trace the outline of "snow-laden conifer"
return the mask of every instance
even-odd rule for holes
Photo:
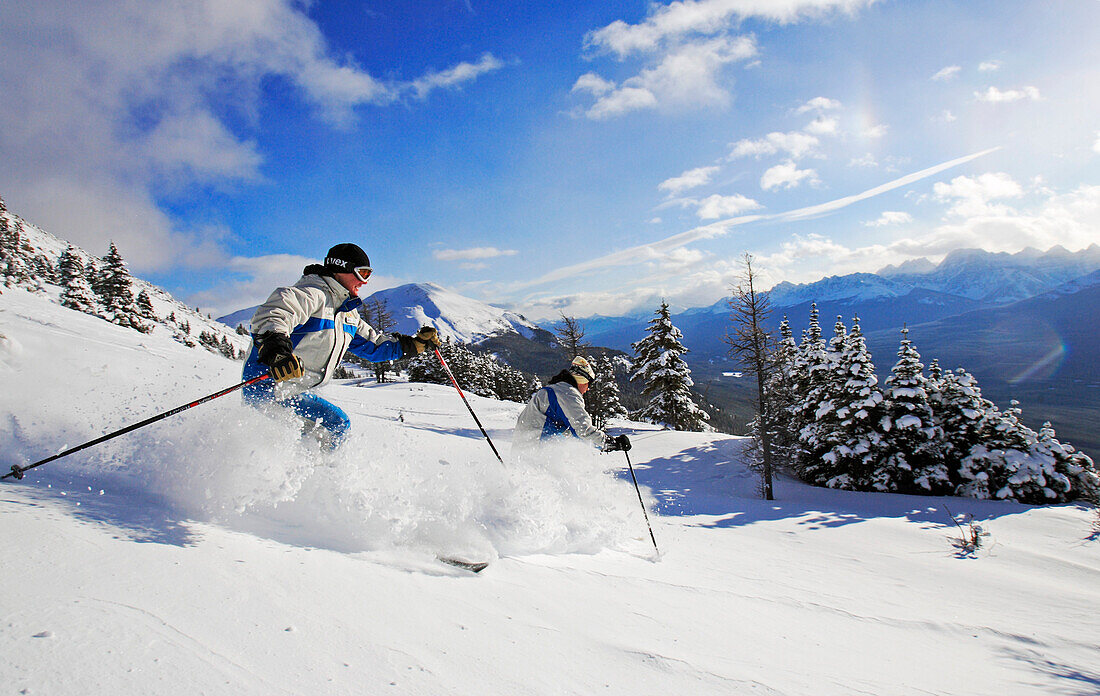
[[[135,301],[135,306],[140,317],[147,320],[155,322],[159,321],[152,303],[150,296],[146,290],[142,288]]]
[[[633,415],[637,419],[659,424],[664,424],[681,431],[706,431],[709,417],[693,400],[690,389],[693,384],[688,366],[681,356],[689,350],[681,344],[682,332],[672,324],[668,304],[662,301],[660,308],[655,312],[656,318],[650,320],[647,330],[650,335],[631,345],[635,353],[631,381],[639,381],[642,385],[642,396],[649,402]]]
[[[779,326],[780,337],[773,355],[773,368],[765,382],[765,389],[770,406],[772,417],[771,443],[777,466],[790,466],[794,464],[797,448],[797,428],[793,427],[792,408],[796,399],[796,362],[798,350],[788,319],[785,315]]]
[[[465,346],[452,341],[445,341],[439,348],[440,353],[463,391],[487,397],[522,402],[528,398],[530,383],[529,376],[488,356],[475,354]],[[408,372],[410,381],[451,385],[451,380],[433,351],[425,351],[409,361]]]
[[[908,328],[903,328],[897,361],[885,383],[883,411],[879,424],[887,442],[887,453],[880,463],[874,475],[873,487],[877,490],[895,492],[923,492],[937,494],[950,492],[950,480],[940,444],[944,436],[934,419],[928,392],[928,383],[923,373],[924,366],[917,351],[908,337]]]
[[[79,256],[75,247],[71,245],[62,253],[57,264],[59,272],[61,284],[63,288],[60,301],[63,306],[89,314],[96,314],[98,309],[98,301],[86,278],[84,265]]]
[[[990,417],[998,411],[993,403],[983,397],[976,378],[964,369],[959,368],[953,371],[940,372],[937,368],[932,370],[929,379],[929,398],[935,421],[942,434],[940,445],[942,456],[948,469],[953,489],[957,489],[962,482],[959,472],[964,458],[969,455],[973,447],[982,443],[986,436],[994,427]]]
[[[797,434],[797,446],[795,467],[800,476],[809,481],[818,480],[816,469],[821,463],[815,456],[821,452],[816,439],[816,432],[812,425],[816,422],[818,411],[829,398],[828,391],[831,367],[826,344],[822,337],[817,306],[815,302],[811,307],[809,326],[803,333],[793,365],[793,382],[796,396],[790,408],[792,430]]]
[[[107,255],[103,257],[99,272],[99,284],[94,288],[100,299],[105,317],[113,323],[143,331],[150,329],[141,318],[132,290],[132,278],[116,245],[111,241]]]
[[[880,427],[883,397],[858,317],[854,317],[851,332],[844,332],[842,323],[838,321],[834,338],[830,345],[829,358],[833,368],[832,392],[828,408],[820,409],[817,462],[807,472],[816,474],[815,483],[832,487],[859,490],[874,490],[874,472],[887,449]]]
[[[981,443],[974,446],[963,460],[960,472],[963,482],[959,489],[961,495],[979,498],[1007,499],[1030,504],[1050,504],[1078,499],[1095,500],[1100,488],[1100,480],[1092,460],[1069,445],[1059,442],[1049,422],[1037,433],[1023,424],[1019,404],[1014,400],[1007,410],[990,413],[988,428]]]
[[[590,414],[596,427],[603,428],[610,418],[623,418],[627,417],[627,412],[621,401],[621,395],[612,361],[606,356],[596,355],[590,359],[594,372],[594,378],[585,396],[586,407]]]
[[[3,284],[8,287],[18,287],[30,291],[38,291],[42,288],[33,275],[23,248],[23,242],[19,225],[11,226],[6,215],[0,215],[0,273]]]

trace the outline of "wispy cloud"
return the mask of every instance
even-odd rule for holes
[[[811,218],[837,211],[860,201],[868,199],[910,184],[989,154],[1000,148],[993,148],[951,160],[907,175],[859,193],[820,204],[779,213],[738,216],[691,229],[653,242],[632,247],[576,264],[559,268],[534,279],[514,284],[510,289],[517,291],[566,279],[597,271],[604,268],[634,264],[657,258],[670,251],[698,241],[725,236],[738,227],[762,220],[794,221]]]
[[[653,52],[669,42],[681,41],[695,35],[709,36],[733,28],[742,20],[752,17],[783,23],[794,22],[804,18],[818,17],[831,12],[846,12],[850,14],[872,4],[875,0],[791,0],[763,3],[746,0],[696,0],[692,2],[676,2],[666,5],[653,5],[646,19],[636,25],[619,20],[588,34],[585,41],[587,47],[610,52],[621,58],[634,54]]]
[[[1093,242],[1100,219],[1100,186],[1081,186],[1064,194],[1047,191],[1043,200],[1030,210],[961,218],[951,213],[940,225],[914,227],[915,234],[887,242],[850,246],[819,233],[794,233],[773,252],[755,254],[763,288],[782,280],[793,282],[813,282],[826,275],[869,271],[921,257],[937,260],[955,248],[981,248],[990,251],[1016,252],[1028,246],[1044,249],[1060,243],[1070,249],[1081,249]],[[597,313],[619,315],[653,305],[662,298],[684,307],[706,305],[727,294],[730,285],[736,281],[741,270],[730,260],[707,254],[682,255],[666,253],[644,260],[647,272],[634,280],[628,280],[613,291],[577,292],[559,295],[545,294],[524,302],[524,311],[536,316],[554,316],[561,308],[578,317]]]
[[[957,77],[961,71],[961,66],[955,65],[951,65],[940,70],[932,76],[931,80],[938,81],[946,81],[951,80]]]
[[[708,184],[713,176],[720,168],[716,166],[709,166],[688,170],[677,177],[669,178],[658,185],[659,190],[666,191],[672,196],[678,195],[684,191]]]
[[[988,61],[984,61],[979,64],[978,70],[982,72],[993,72],[999,70],[1003,64],[998,60],[990,60]]]
[[[434,89],[447,88],[457,88],[463,84],[474,80],[484,74],[498,70],[504,67],[504,63],[490,53],[485,53],[476,63],[462,62],[449,69],[437,72],[433,71],[409,83],[409,87],[419,99],[425,99]]]

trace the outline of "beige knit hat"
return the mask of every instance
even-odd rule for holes
[[[583,356],[577,356],[572,362],[568,370],[574,377],[578,383],[587,383],[594,380],[594,373],[588,361]]]

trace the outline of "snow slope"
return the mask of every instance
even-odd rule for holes
[[[498,464],[452,389],[432,385],[343,383],[324,391],[354,419],[352,437],[337,455],[319,455],[290,420],[245,409],[234,394],[30,472],[22,483],[0,482],[0,690],[4,694],[837,694],[1095,694],[1099,689],[1100,540],[1090,539],[1091,512],[1076,506],[1037,508],[1005,503],[836,492],[780,479],[774,503],[755,498],[756,478],[737,462],[743,441],[726,435],[664,432],[633,423],[616,424],[634,435],[633,458],[663,555],[656,560],[621,456],[566,449],[554,461]],[[239,381],[239,364],[155,335],[146,336],[80,315],[18,290],[4,290],[0,304],[0,466],[32,461]],[[519,405],[468,396],[503,452]],[[976,517],[991,535],[975,555],[957,552],[947,510]],[[433,561],[439,551],[494,559],[478,577]]]

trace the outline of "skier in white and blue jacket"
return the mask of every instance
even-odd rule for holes
[[[560,438],[577,438],[605,451],[629,450],[631,446],[627,435],[610,437],[594,425],[584,406],[583,396],[594,376],[591,366],[583,356],[577,356],[570,366],[553,377],[547,385],[534,393],[519,416],[513,433],[512,446],[514,452],[521,453],[532,449],[540,443]]]
[[[430,346],[438,348],[439,340],[434,327],[422,327],[416,336],[379,332],[362,320],[357,311],[362,304],[358,294],[373,272],[367,254],[355,244],[345,243],[331,248],[322,263],[305,267],[303,277],[292,286],[277,288],[257,310],[251,321],[253,347],[243,369],[245,381],[269,372],[274,379],[261,381],[244,388],[245,402],[260,408],[276,404],[290,409],[303,418],[308,426],[316,424],[322,427],[319,439],[333,449],[339,446],[350,426],[350,420],[343,409],[309,391],[330,382],[345,353],[349,352],[371,362],[382,362],[418,354]]]

